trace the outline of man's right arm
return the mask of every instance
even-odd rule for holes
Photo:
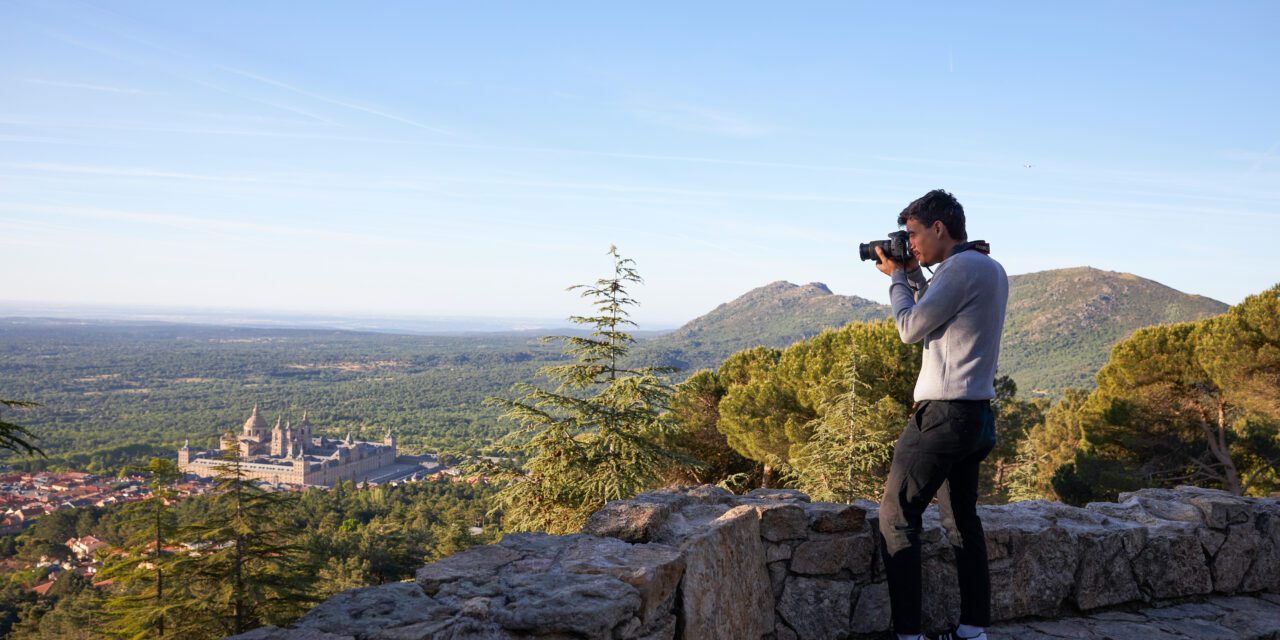
[[[952,273],[948,270],[940,270],[931,287],[927,287],[930,294],[925,298],[923,290],[915,296],[906,273],[900,270],[893,273],[890,294],[894,321],[904,343],[911,344],[919,341],[956,315],[966,298],[968,289],[961,275]]]
[[[915,269],[906,272],[906,274],[909,286],[915,291],[915,300],[918,302],[923,296],[928,287],[928,281],[923,274],[923,270],[917,265]]]

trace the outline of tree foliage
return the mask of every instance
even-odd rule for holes
[[[1008,472],[1008,484],[1007,495],[1010,500],[1030,500],[1034,499],[1061,500],[1053,486],[1054,475],[1065,465],[1072,463],[1081,446],[1083,435],[1081,420],[1081,409],[1089,393],[1079,389],[1069,389],[1041,415],[1041,419],[1028,430],[1024,439],[1017,443],[1014,462]]]
[[[296,494],[267,492],[247,476],[237,447],[226,450],[223,462],[217,467],[216,490],[210,509],[203,518],[181,529],[177,535],[195,552],[173,554],[164,565],[172,585],[164,608],[174,635],[198,636],[214,630],[223,635],[238,634],[265,624],[280,624],[292,620],[315,601],[313,585],[315,571],[297,541],[302,531],[282,515],[289,513]]]
[[[827,332],[814,341],[819,345],[837,343],[844,345],[842,349],[808,349],[811,358],[845,363],[844,375],[836,377],[831,369],[810,365],[807,370],[821,372],[808,383],[811,401],[817,402],[816,417],[809,426],[810,438],[798,447],[791,461],[791,482],[817,499],[842,502],[879,497],[892,455],[893,447],[910,413],[913,385],[920,366],[920,346],[903,344],[891,320],[875,323],[850,324],[840,331]]]
[[[44,456],[44,452],[32,443],[36,438],[35,434],[26,427],[0,420],[0,449],[7,450],[20,454]],[[7,408],[33,407],[38,406],[34,403],[21,401],[0,399],[0,409]]]
[[[510,455],[528,458],[523,467],[500,474],[505,485],[496,498],[506,530],[560,533],[578,530],[589,515],[611,500],[624,499],[656,486],[675,457],[658,444],[671,427],[664,413],[673,390],[663,376],[671,370],[651,367],[628,368],[623,364],[635,339],[623,329],[634,324],[627,309],[637,304],[626,288],[642,282],[632,260],[624,258],[611,246],[613,273],[591,285],[572,286],[594,306],[594,315],[570,317],[573,323],[592,328],[589,336],[552,336],[545,340],[562,342],[573,362],[545,367],[539,372],[555,384],[550,390],[524,383],[516,384],[519,399],[490,398],[489,402],[505,408],[504,418],[518,424],[517,438],[508,438],[503,445]]]
[[[1280,485],[1276,464],[1280,461],[1280,400],[1280,287],[1276,287],[1243,301],[1224,315],[1192,323],[1141,328],[1113,349],[1109,362],[1097,375],[1098,388],[1083,406],[1084,445],[1073,463],[1060,471],[1054,487],[1075,487],[1078,499],[1105,499],[1134,484],[1164,486],[1186,482],[1225,489],[1238,495],[1269,492]]]
[[[730,447],[725,435],[717,428],[720,416],[719,405],[726,392],[726,388],[715,371],[702,369],[677,386],[670,402],[671,431],[662,443],[671,451],[696,462],[690,465],[672,465],[664,477],[664,484],[724,484],[731,489],[759,482],[755,464]]]

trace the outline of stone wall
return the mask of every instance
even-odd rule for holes
[[[811,503],[806,495],[791,490],[757,490],[744,497],[708,486],[643,494],[631,500],[612,503],[592,517],[580,535],[516,534],[495,545],[471,549],[421,568],[415,582],[356,589],[339,594],[312,610],[290,629],[267,628],[239,636],[242,640],[300,638],[383,640],[556,638],[781,640],[872,637],[889,629],[888,597],[879,555],[876,505]],[[1223,492],[1185,487],[1174,490],[1149,489],[1122,495],[1120,503],[1094,503],[1083,509],[1039,501],[980,508],[989,547],[995,621],[1070,616],[1170,601],[1191,601],[1215,594],[1280,593],[1280,500],[1236,498]],[[924,559],[926,627],[937,630],[955,621],[959,603],[951,550],[933,508],[926,515]]]

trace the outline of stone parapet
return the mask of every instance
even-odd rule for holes
[[[888,594],[878,552],[877,505],[813,503],[803,492],[759,489],[741,497],[711,486],[655,491],[605,506],[575,535],[514,534],[493,545],[474,548],[422,567],[415,582],[349,590],[321,604],[288,629],[265,628],[245,635],[259,640],[325,636],[371,640],[586,638],[651,640],[768,639],[773,640],[877,637],[889,628]],[[1093,503],[1082,509],[1040,500],[979,508],[989,546],[994,621],[1035,626],[1066,618],[1105,620],[1131,610],[1197,602],[1227,596],[1280,593],[1280,500],[1235,497],[1220,491],[1183,487],[1171,490],[1149,489],[1122,495],[1118,503]],[[939,630],[957,621],[959,604],[952,550],[933,507],[924,516],[925,627]]]

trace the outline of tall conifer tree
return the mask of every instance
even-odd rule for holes
[[[175,495],[172,487],[182,475],[173,460],[153,458],[144,470],[150,474],[150,498],[130,508],[135,524],[139,524],[138,533],[121,556],[114,557],[99,576],[113,581],[116,594],[105,602],[105,610],[110,619],[111,633],[135,640],[149,638],[164,639],[178,637],[174,632],[179,630],[173,625],[166,625],[172,597],[166,597],[165,580],[171,556],[167,548],[172,544],[176,528],[176,519],[170,505]]]
[[[179,538],[198,549],[195,553],[177,555],[170,565],[173,585],[181,590],[173,595],[172,608],[180,611],[184,620],[198,621],[216,637],[241,633],[265,624],[283,624],[294,619],[314,603],[313,586],[315,571],[307,562],[305,550],[295,543],[301,533],[285,517],[297,495],[266,491],[248,476],[238,449],[230,448],[219,466],[209,512],[200,521],[178,531]]]
[[[624,363],[635,340],[625,329],[635,325],[627,309],[639,303],[629,295],[628,287],[642,282],[632,262],[611,246],[613,273],[591,285],[577,285],[569,288],[591,301],[595,314],[570,317],[571,322],[593,329],[588,336],[550,336],[543,341],[563,341],[566,354],[576,358],[572,363],[544,367],[539,373],[556,384],[551,390],[524,383],[515,385],[519,399],[488,398],[488,402],[507,409],[503,417],[522,427],[503,443],[511,454],[528,459],[522,468],[499,475],[506,484],[495,498],[507,530],[564,533],[579,530],[587,516],[611,500],[625,499],[659,484],[662,472],[676,458],[657,443],[669,427],[663,414],[673,389],[663,377],[673,370],[661,367],[628,368]]]

